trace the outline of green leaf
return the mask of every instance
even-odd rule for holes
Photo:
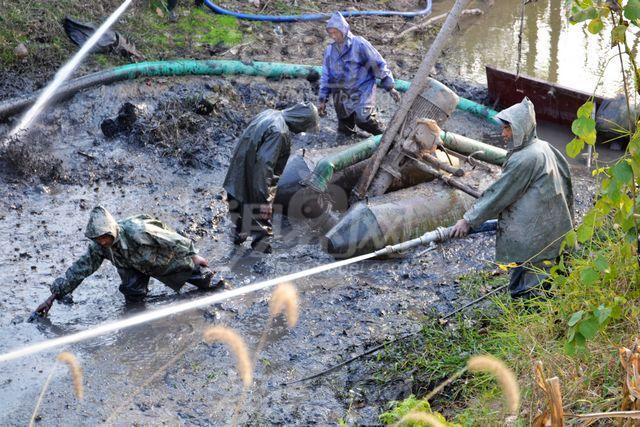
[[[584,336],[580,333],[579,332],[575,334],[574,340],[576,352],[582,352],[586,350],[585,343],[586,345],[586,340]]]
[[[567,155],[572,158],[574,158],[579,155],[582,150],[584,147],[584,141],[578,138],[574,138],[571,142],[567,144],[566,149]]]
[[[568,341],[572,341],[574,339],[576,331],[576,327],[570,327],[567,334],[567,339]]]
[[[574,313],[573,313],[568,322],[568,326],[572,327],[573,326],[577,324],[582,318],[585,312],[582,310],[579,311]]]
[[[628,19],[634,21],[632,20],[640,19],[640,0],[629,0],[624,8],[624,17]]]
[[[574,356],[576,354],[576,350],[575,341],[573,340],[569,341],[566,341],[564,345],[564,349],[566,353],[570,356]]]
[[[600,18],[601,17],[599,17],[592,20],[591,21],[588,25],[588,31],[593,34],[598,34],[604,27],[604,25]]]
[[[621,183],[629,183],[633,178],[633,172],[630,165],[626,161],[622,160],[612,167],[611,171],[613,178]]]
[[[572,132],[576,135],[582,137],[587,135],[596,131],[596,124],[594,119],[590,118],[580,117],[572,122]]]
[[[577,117],[580,118],[591,118],[593,111],[594,107],[594,103],[591,101],[586,101],[577,111]]]
[[[612,313],[612,309],[604,306],[605,305],[601,305],[599,308],[594,311],[594,315],[595,315],[600,325],[604,324],[610,317]]]
[[[613,46],[614,46],[620,43],[624,43],[626,39],[626,32],[628,27],[625,25],[619,25],[615,27],[614,27],[611,32],[611,42]]]
[[[599,272],[603,273],[608,271],[609,269],[609,264],[602,254],[601,256],[601,254],[594,260],[594,265]]]
[[[605,6],[601,8],[599,12],[599,16],[602,18],[608,18],[610,14],[610,8],[607,6]]]
[[[580,277],[582,284],[586,286],[590,286],[596,283],[599,278],[599,273],[594,269],[590,267],[589,267],[580,271]]]
[[[579,10],[581,9],[573,9],[572,12],[573,12],[569,19],[571,23],[576,23],[583,22],[587,20],[594,19],[598,16],[598,11],[592,6],[585,9]]]
[[[591,339],[597,335],[600,325],[598,321],[595,317],[589,317],[589,318],[579,323],[578,329],[579,333],[583,335],[585,339]]]
[[[593,230],[593,226],[586,224],[582,223],[577,229],[576,234],[578,242],[583,243],[587,242],[592,238],[594,229]]]
[[[575,231],[576,230],[570,230],[565,237],[565,238],[561,244],[561,252],[566,248],[572,249],[576,247],[577,241],[577,235]]]
[[[586,144],[593,146],[595,145],[597,137],[597,134],[595,130],[594,131],[580,137]]]

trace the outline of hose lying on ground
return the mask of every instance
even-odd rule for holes
[[[236,12],[221,7],[209,0],[204,0],[204,4],[215,13],[236,17],[236,18],[246,20],[274,22],[282,23],[289,22],[298,22],[323,20],[329,18],[332,13],[322,13],[295,15],[267,15]],[[386,10],[374,11],[344,11],[340,13],[346,17],[373,16],[381,16],[385,17],[396,16],[411,18],[421,16],[425,16],[431,14],[432,8],[432,0],[427,0],[424,8],[416,11],[390,11]]]
[[[52,101],[59,101],[70,97],[81,90],[100,85],[105,85],[124,80],[129,80],[144,77],[157,77],[199,75],[236,75],[259,76],[273,79],[294,78],[318,79],[322,71],[322,67],[305,65],[268,62],[254,62],[248,63],[232,60],[174,60],[172,61],[155,61],[134,63],[105,70],[74,79],[61,86],[57,93],[52,97]],[[0,104],[0,121],[17,114],[26,109],[36,101],[39,91],[26,96],[5,101]],[[494,118],[497,112],[477,103],[461,97],[458,108],[478,116],[496,125]],[[407,91],[411,83],[407,81],[396,80],[396,88],[402,92]]]

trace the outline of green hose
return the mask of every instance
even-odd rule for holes
[[[370,137],[339,152],[325,157],[318,162],[309,178],[304,183],[318,192],[325,192],[335,173],[366,159],[370,158],[379,146],[381,139],[381,135]],[[445,147],[460,154],[469,155],[473,154],[474,158],[496,165],[502,165],[506,157],[506,150],[450,132],[443,131],[440,136]]]
[[[370,137],[339,152],[325,157],[317,163],[310,177],[305,181],[305,185],[307,185],[319,192],[325,192],[329,183],[333,177],[334,173],[340,171],[361,161],[370,158],[379,146],[382,135],[379,135]]]
[[[72,96],[79,91],[90,87],[112,83],[118,81],[143,77],[180,76],[191,75],[239,75],[260,76],[273,79],[288,78],[307,78],[313,73],[320,75],[323,67],[269,62],[254,62],[248,63],[232,60],[175,60],[171,61],[161,61],[134,63],[102,71],[72,80],[61,87],[53,97],[54,101]],[[25,97],[6,101],[0,104],[0,121],[24,110],[37,100],[38,92]],[[494,117],[498,113],[486,107],[461,97],[457,108],[474,114],[496,125]],[[401,92],[407,91],[411,83],[407,81],[396,80],[396,88]]]

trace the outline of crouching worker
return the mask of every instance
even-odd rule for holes
[[[213,273],[208,267],[208,261],[197,255],[197,251],[192,241],[180,235],[158,220],[146,215],[138,215],[117,222],[103,206],[97,206],[91,212],[85,235],[91,241],[86,252],[68,268],[64,276],[56,279],[50,286],[52,295],[36,309],[37,313],[44,315],[48,312],[54,301],[72,293],[83,281],[97,270],[106,258],[116,267],[121,280],[120,290],[128,303],[142,301],[148,293],[148,286],[151,276],[178,292],[188,282],[202,289],[210,289]]]
[[[240,137],[235,149],[223,186],[227,193],[230,213],[235,226],[234,235],[234,244],[241,245],[251,234],[253,238],[251,244],[252,248],[265,253],[271,252],[270,238],[272,234],[272,226],[273,202],[278,181],[290,154],[291,144],[291,133],[300,133],[317,129],[319,121],[318,111],[312,103],[304,102],[281,111],[270,109],[261,113],[254,118]]]
[[[526,297],[538,294],[544,287],[550,267],[559,255],[562,242],[566,233],[573,228],[573,193],[569,165],[561,153],[545,141],[537,138],[534,106],[527,97],[522,102],[502,111],[496,116],[502,123],[502,135],[507,145],[508,154],[500,178],[484,192],[474,205],[454,227],[453,236],[458,237],[465,236],[473,228],[492,218],[498,218],[496,242],[496,261],[503,263],[515,263],[519,265],[511,271],[509,288],[512,297]]]

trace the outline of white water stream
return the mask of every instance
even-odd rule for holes
[[[147,312],[125,319],[110,323],[103,324],[91,329],[38,343],[0,355],[0,363],[37,353],[57,347],[82,341],[95,337],[187,311],[220,302],[225,300],[272,287],[278,284],[292,281],[316,274],[359,262],[376,256],[376,252],[356,257],[331,263],[250,285],[190,301]]]
[[[54,79],[42,92],[35,103],[25,114],[17,126],[9,133],[8,137],[22,136],[45,107],[58,88],[68,79],[79,64],[99,40],[109,29],[129,6],[133,0],[125,0],[113,13],[94,33],[73,57],[56,74]]]

